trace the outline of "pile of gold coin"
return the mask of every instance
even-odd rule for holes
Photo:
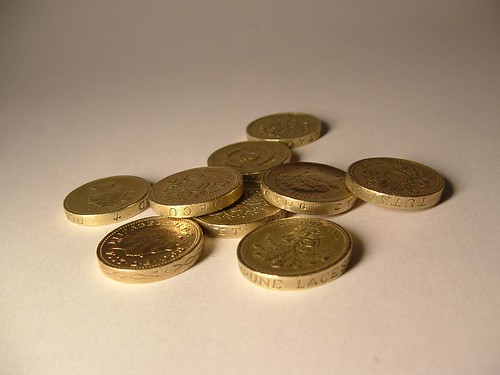
[[[113,230],[97,245],[98,264],[105,275],[115,280],[130,283],[143,283],[157,281],[176,276],[193,266],[203,253],[205,235],[222,238],[241,238],[236,250],[239,268],[243,276],[256,285],[273,290],[301,290],[322,285],[342,275],[347,268],[352,255],[352,238],[346,230],[332,221],[314,216],[340,214],[352,208],[357,198],[367,202],[389,208],[412,210],[430,207],[438,203],[444,190],[444,178],[432,169],[416,162],[397,158],[375,157],[353,162],[346,172],[333,166],[310,162],[291,162],[291,148],[307,145],[320,137],[322,125],[319,119],[309,114],[293,112],[274,114],[257,119],[247,126],[247,141],[231,144],[213,152],[208,158],[207,165],[177,172],[151,185],[142,178],[133,176],[113,176],[89,182],[72,191],[65,199],[63,204],[67,220],[80,225],[103,225],[117,223],[137,215],[149,206],[159,215],[132,221]],[[290,217],[295,213],[311,217]]]

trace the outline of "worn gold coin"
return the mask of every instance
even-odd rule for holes
[[[64,199],[63,206],[67,219],[76,224],[91,226],[111,224],[125,220],[138,214],[148,207],[148,195],[150,188],[150,184],[145,180],[139,177],[133,176],[113,176],[89,182],[75,189]]]
[[[194,265],[203,252],[203,238],[201,228],[194,222],[190,220],[157,216],[137,220],[123,225],[109,233],[99,244],[97,250],[97,257],[101,269],[106,276],[118,281],[130,283],[144,283],[158,281],[178,275]]]
[[[256,229],[243,238],[238,245],[237,254],[240,270],[247,279],[259,286],[274,290],[300,290],[322,285],[333,280],[343,274],[346,269],[351,258],[352,246],[352,240],[350,234],[339,225],[327,220],[318,218],[302,218],[297,217],[277,220]]]
[[[232,168],[241,173],[244,179],[259,181],[262,172],[274,166],[290,161],[291,157],[291,152],[288,146],[280,142],[256,142],[248,141],[246,142],[241,142],[228,145],[217,150],[209,156],[207,163],[210,166],[220,166]]]
[[[262,117],[250,123],[247,127],[246,131],[248,140],[265,141],[279,141],[284,143],[291,147],[296,147],[308,144],[318,139],[321,133],[321,120],[314,116],[306,113],[292,112],[288,113],[278,113]]]
[[[240,238],[247,234],[252,230],[265,224],[270,221],[284,217],[287,212],[279,208],[268,203],[263,197],[258,183],[250,182],[246,182],[243,196],[236,202],[232,205],[220,211],[207,215],[194,218],[203,229],[205,234],[215,237],[232,238]]]
[[[161,215],[169,217],[192,217],[205,215],[222,209],[230,205],[239,199],[243,192],[243,180],[241,174],[232,169],[224,167],[200,167],[179,172],[165,178],[153,185],[150,194],[150,204],[153,210]]]
[[[356,199],[347,189],[345,183],[346,172],[331,166],[318,163],[304,162],[282,164],[272,168],[263,174],[261,188],[265,199],[270,203],[291,212],[298,213],[324,215],[338,214],[349,210],[353,205]]]
[[[444,190],[445,182],[443,177],[431,168],[422,164],[409,160],[385,157],[375,157],[361,160],[354,163],[348,168],[346,183],[349,190],[356,196],[365,201],[389,208],[404,209],[420,209],[432,206],[439,202]]]

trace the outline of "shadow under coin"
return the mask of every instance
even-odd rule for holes
[[[349,232],[351,235],[353,242],[352,253],[352,257],[349,265],[346,271],[347,272],[348,272],[359,263],[359,262],[363,256],[364,252],[364,248],[362,243],[358,236],[350,231]]]
[[[324,137],[325,135],[331,131],[332,127],[330,123],[328,122],[322,121],[320,136],[320,138]]]
[[[454,193],[454,188],[453,186],[448,179],[443,177],[445,182],[444,190],[440,201],[437,205],[441,204],[451,198],[451,197]]]

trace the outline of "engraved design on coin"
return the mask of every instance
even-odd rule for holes
[[[210,155],[207,161],[209,166],[221,166],[233,168],[241,173],[246,177],[258,177],[264,171],[276,165],[284,163],[290,160],[291,156],[291,151],[285,144],[278,142],[270,142],[248,141],[246,142],[241,142],[228,145],[217,150]]]
[[[417,196],[424,195],[428,192],[432,192],[437,190],[442,186],[442,181],[438,175],[426,166],[405,160],[388,158],[375,159],[375,158],[363,163],[355,164],[352,169],[352,175],[358,180],[360,184],[370,189],[388,194],[411,196]]]
[[[268,274],[283,276],[292,276],[305,275],[327,269],[346,257],[351,251],[352,241],[348,233],[338,225],[327,220],[316,218],[290,218],[273,221],[253,231],[243,238],[238,247],[238,258],[250,269]]]
[[[308,133],[317,126],[318,120],[312,116],[304,114],[294,114],[285,113],[281,114],[277,114],[264,117],[255,121],[254,125],[256,132],[270,138],[299,137]]]
[[[330,260],[333,256],[329,247],[321,246],[325,239],[318,228],[310,227],[304,225],[294,229],[290,232],[286,233],[275,239],[269,234],[267,234],[263,243],[258,243],[254,245],[255,253],[255,257],[261,257],[274,268],[286,268],[299,269],[314,266]],[[340,240],[336,234],[335,239]]]
[[[102,181],[97,181],[93,184],[89,186],[88,201],[89,205],[94,205],[101,208],[108,208],[126,205],[131,199],[130,197],[135,195],[135,190],[127,190],[124,185],[117,184],[113,181],[101,180]]]
[[[114,268],[139,269],[146,269],[161,266],[177,260],[183,256],[195,239],[196,235],[193,231],[190,225],[182,222],[176,222],[167,225],[161,222],[152,220],[148,222],[140,222],[137,224],[126,225],[120,228],[116,231],[105,241],[101,247],[101,255],[103,260]]]
[[[246,129],[247,135],[247,139],[251,140],[266,141],[279,141],[285,143],[290,147],[298,147],[312,142],[318,139],[321,134],[321,120],[310,114],[293,112],[281,113],[273,114],[259,118],[249,124]]]
[[[266,117],[255,123],[259,133],[264,134],[268,137],[274,138],[293,137],[301,136],[310,132],[312,122],[310,116],[303,116],[299,117],[288,114],[283,114],[270,117]]]
[[[221,190],[235,187],[235,179],[234,172],[230,173],[222,173],[218,170],[213,169],[206,171],[199,169],[196,174],[189,171],[180,172],[167,178],[169,182],[164,185],[162,189],[155,190],[155,199],[160,201],[171,202],[176,202],[177,204],[190,203],[201,200],[210,199],[220,194]]]
[[[269,172],[265,181],[269,188],[280,192],[280,194],[309,201],[319,199],[323,199],[332,200],[339,196],[350,196],[350,194],[345,186],[345,172],[332,167],[318,164],[301,162],[297,163],[284,164],[279,167]]]
[[[207,222],[217,221],[232,223],[246,222],[249,219],[253,217],[259,219],[264,215],[261,215],[270,209],[276,212],[277,208],[266,202],[263,198],[260,192],[260,188],[258,184],[247,184],[241,198],[234,204],[228,208],[211,214],[204,217]]]

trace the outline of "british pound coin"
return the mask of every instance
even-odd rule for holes
[[[375,157],[361,160],[354,163],[348,168],[346,183],[349,190],[356,196],[365,201],[385,207],[399,209],[420,209],[430,207],[438,203],[444,190],[445,182],[441,175],[429,167],[413,161],[403,159],[386,157]]]
[[[345,184],[345,172],[331,166],[318,163],[304,162],[282,164],[272,168],[263,174],[261,188],[265,199],[270,203],[291,212],[308,214],[325,215],[339,214],[348,210],[353,206],[356,198],[350,193]]]
[[[277,220],[256,229],[243,238],[238,245],[237,254],[240,270],[244,277],[256,285],[273,290],[300,290],[322,285],[335,279],[344,273],[351,259],[352,247],[352,239],[349,233],[339,225],[327,220],[318,218],[301,218],[297,217]]]
[[[232,169],[224,167],[199,167],[176,173],[165,178],[153,185],[150,194],[150,204],[153,210],[158,214],[169,217],[182,217],[186,218],[205,215],[222,209],[230,205],[239,199],[243,192],[243,180],[241,174]]]
[[[234,204],[220,211],[207,215],[194,218],[203,229],[205,234],[215,237],[228,238],[240,238],[247,234],[252,230],[265,224],[270,221],[285,217],[286,211],[270,204],[264,199],[261,193],[259,183],[246,182],[243,196]]]
[[[244,179],[257,181],[260,180],[262,172],[274,166],[288,162],[291,158],[291,152],[288,146],[280,142],[249,142],[241,142],[228,145],[217,150],[209,156],[207,163],[210,166],[220,166],[232,168],[241,173]]]
[[[131,176],[113,176],[96,180],[85,184],[75,189],[64,199],[63,206],[67,219],[72,222],[81,225],[93,226],[111,224],[125,220],[138,214],[148,207],[148,195],[150,188],[150,184],[145,180],[139,177]]]
[[[311,143],[319,138],[321,133],[321,120],[314,116],[306,113],[291,112],[289,113],[278,113],[262,117],[250,123],[247,127],[246,131],[248,140],[261,141],[279,141],[284,143],[293,148]]]
[[[185,219],[158,217],[140,219],[123,225],[109,233],[99,244],[97,250],[97,257],[102,272],[107,276],[115,280],[128,283],[147,283],[161,280],[175,276],[185,271],[197,262],[203,251],[203,238],[201,229],[195,222]]]

